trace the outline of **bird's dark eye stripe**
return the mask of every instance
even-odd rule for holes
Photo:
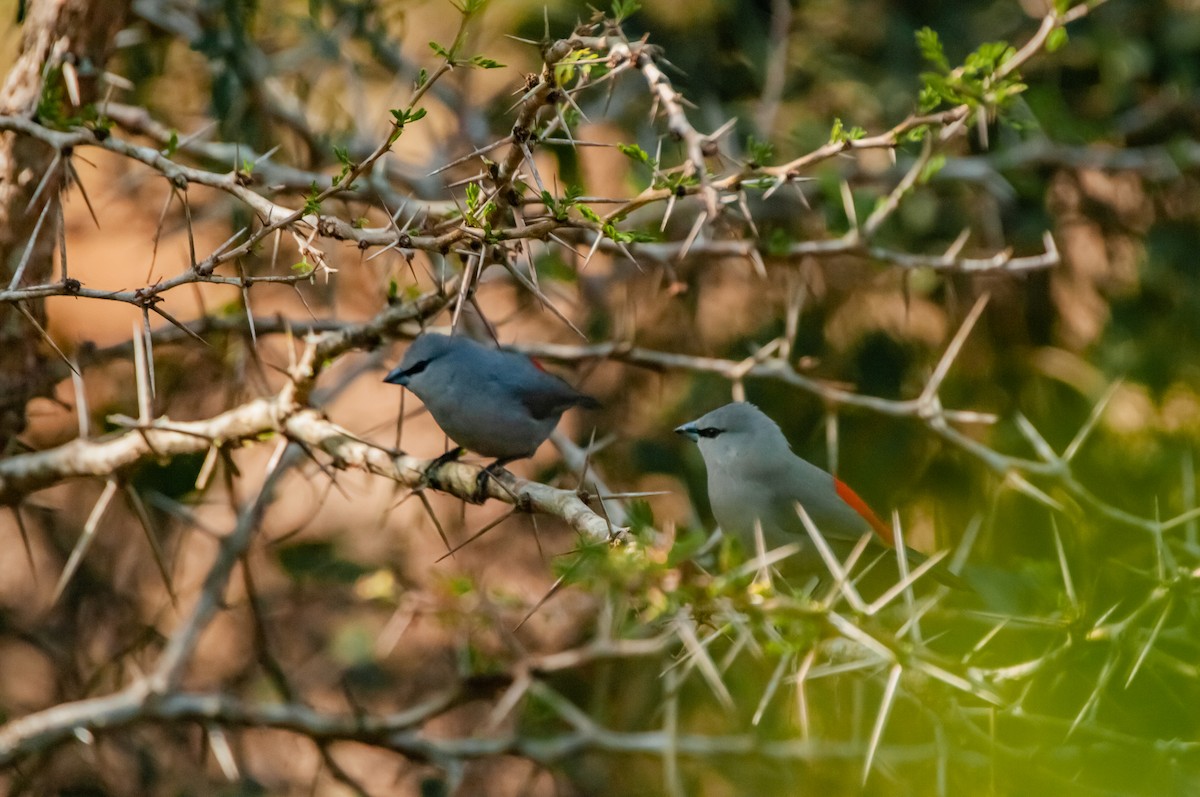
[[[404,371],[402,375],[408,377],[418,374],[425,370],[428,366],[431,360],[421,360],[409,368]]]
[[[724,430],[719,428],[711,427],[707,427],[705,428],[701,428],[697,430],[697,434],[702,437],[709,438],[714,438],[721,434]]]

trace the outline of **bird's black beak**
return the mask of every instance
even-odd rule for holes
[[[409,370],[398,367],[388,373],[383,380],[386,383],[407,386],[409,382]]]
[[[688,423],[675,428],[675,433],[686,436],[694,442],[698,442],[700,436],[698,428],[694,423]]]

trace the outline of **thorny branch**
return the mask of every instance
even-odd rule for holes
[[[1165,571],[1140,605],[1101,619],[1078,635],[1063,619],[1049,623],[1067,642],[1019,664],[982,664],[982,654],[1012,618],[983,616],[975,648],[954,660],[911,631],[946,606],[944,593],[918,600],[910,581],[878,605],[865,602],[851,582],[841,582],[812,600],[757,596],[745,605],[719,591],[699,621],[686,606],[661,625],[665,632],[646,639],[614,638],[609,627],[592,643],[544,656],[518,658],[499,679],[508,688],[497,707],[538,699],[569,729],[542,737],[506,730],[455,739],[425,733],[426,725],[477,694],[467,681],[404,710],[378,715],[318,711],[295,703],[251,703],[229,695],[192,693],[179,686],[200,634],[220,609],[231,573],[259,528],[281,474],[306,455],[326,457],[329,468],[358,468],[415,490],[434,487],[467,500],[474,495],[477,468],[450,462],[431,472],[429,462],[376,446],[329,422],[311,397],[324,367],[352,350],[377,348],[385,340],[409,336],[449,305],[459,311],[486,265],[520,261],[521,248],[549,240],[668,267],[687,258],[741,258],[759,267],[767,254],[758,240],[724,240],[695,234],[683,241],[648,243],[618,240],[605,228],[643,207],[698,195],[707,226],[751,189],[768,195],[838,155],[869,149],[895,150],[913,130],[931,129],[930,148],[964,134],[972,118],[967,106],[912,116],[878,135],[840,139],[779,166],[744,165],[723,174],[710,171],[723,131],[705,134],[694,128],[653,47],[628,41],[616,26],[587,30],[545,47],[545,67],[527,83],[508,137],[487,149],[508,145],[497,163],[474,180],[484,199],[466,214],[455,198],[432,201],[403,196],[385,159],[394,138],[363,152],[340,179],[290,166],[234,145],[188,138],[169,148],[174,133],[140,109],[108,103],[105,112],[131,140],[81,129],[56,130],[24,117],[0,115],[0,129],[43,143],[66,165],[80,151],[95,147],[146,167],[184,197],[190,186],[214,188],[253,212],[258,223],[173,277],[133,290],[99,291],[66,276],[56,282],[0,289],[0,303],[57,295],[125,302],[163,314],[171,324],[147,335],[155,343],[201,338],[213,332],[253,331],[260,335],[311,331],[281,390],[197,422],[143,417],[112,435],[0,460],[0,503],[18,504],[37,491],[74,477],[107,477],[151,458],[224,449],[275,432],[282,438],[263,486],[224,538],[202,588],[150,674],[114,694],[64,704],[9,721],[0,728],[0,768],[41,751],[141,723],[187,722],[286,729],[319,740],[364,742],[445,766],[473,758],[512,754],[549,764],[586,750],[688,757],[750,754],[771,759],[866,761],[864,777],[881,764],[949,755],[934,743],[881,744],[894,702],[938,688],[1001,706],[1013,720],[1032,717],[1007,688],[1090,646],[1111,644],[1110,672],[1131,646],[1136,654],[1126,673],[1131,681],[1147,660],[1169,668],[1196,668],[1184,657],[1155,646],[1175,592],[1188,589],[1196,574]],[[695,675],[724,703],[723,674],[744,647],[759,656],[757,633],[787,647],[773,624],[785,617],[815,623],[817,642],[803,652],[788,650],[763,691],[758,718],[787,681],[807,727],[806,689],[841,674],[888,672],[883,704],[850,741],[764,739],[753,734],[699,736],[678,731],[678,701],[657,730],[635,732],[610,731],[550,688],[547,675],[608,659],[661,658],[673,678]],[[600,222],[547,208],[544,197],[525,194],[529,181],[543,187],[532,156],[537,146],[565,128],[560,111],[593,86],[631,70],[640,73],[671,138],[684,143],[685,161],[666,183],[659,180],[634,197],[589,200],[610,206]],[[1157,535],[1183,524],[1128,515],[1088,491],[1073,473],[1069,452],[1059,455],[1027,427],[1037,458],[1000,454],[959,430],[958,426],[995,420],[982,414],[943,408],[937,391],[983,305],[965,323],[922,395],[906,401],[867,396],[808,377],[777,355],[737,362],[657,351],[622,342],[519,347],[543,358],[574,363],[606,359],[637,367],[719,375],[736,384],[752,378],[778,380],[828,403],[919,421],[942,440],[969,453],[1029,494],[1045,496],[1024,477],[1044,479],[1104,515]],[[359,249],[460,256],[467,267],[435,292],[387,308],[365,323],[260,318],[176,320],[155,305],[167,294],[189,284],[222,284],[246,291],[267,283],[302,284],[327,265],[314,240],[353,241]],[[957,246],[938,256],[891,250],[871,238],[919,177],[929,151],[897,177],[892,195],[866,221],[836,238],[790,242],[769,256],[785,262],[809,256],[856,255],[901,268],[1018,273],[1055,266],[1059,252],[1047,234],[1041,254],[964,257]],[[588,504],[595,496],[517,480],[505,486],[489,484],[489,496],[528,511],[558,516],[589,541],[607,542],[625,535]],[[239,266],[267,236],[289,231],[314,269],[286,276],[245,274]],[[1014,154],[948,161],[947,172],[1011,168],[1011,162],[1099,163],[1126,169],[1122,158],[1059,148],[1035,148]],[[374,227],[284,202],[317,184],[315,200],[354,200],[384,213],[389,221]],[[1094,4],[1047,14],[1038,32],[1001,69],[1002,78],[1040,52],[1052,31],[1087,13]],[[600,80],[558,86],[556,65],[584,46],[610,71]],[[1091,720],[1100,686],[1068,729],[1079,742],[1141,743]],[[962,709],[945,721],[997,745],[984,710]],[[450,68],[447,62],[409,98],[412,109]],[[1139,636],[1133,618],[1160,616],[1148,638]],[[1161,174],[1161,162],[1149,151],[1133,167]],[[131,343],[93,354],[92,362],[128,355]],[[1194,742],[1171,743],[1176,754],[1196,754]],[[724,641],[735,652],[720,662],[713,651]],[[228,172],[184,162],[234,164]],[[307,127],[292,112],[277,109],[296,128]],[[254,162],[251,175],[235,162],[240,156]],[[980,759],[964,745],[953,755]],[[237,277],[215,273],[236,264]],[[544,299],[537,285],[516,280]]]

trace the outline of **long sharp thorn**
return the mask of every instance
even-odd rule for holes
[[[1054,534],[1055,546],[1066,595],[1071,606],[1078,607],[1078,600],[1071,575],[1056,517],[1051,514],[1051,521]]]
[[[147,308],[143,306],[142,310],[143,318],[142,330],[143,344],[145,348],[146,362],[146,369],[149,385],[149,391],[152,398],[156,396],[156,385],[153,350],[153,340],[149,318],[149,312]]]
[[[13,504],[11,507],[22,541],[23,546],[30,569],[32,575],[36,584],[37,578],[37,569],[32,549],[31,540],[28,529],[25,524],[24,519],[20,511],[20,504]]]
[[[1125,683],[1125,688],[1128,688],[1138,673],[1159,635],[1172,607],[1172,600],[1168,597],[1160,614],[1147,639],[1132,667]]]
[[[67,252],[66,229],[65,216],[61,201],[55,202],[56,208],[56,215],[59,259],[60,259],[61,277],[62,283],[66,284],[69,278]]]
[[[846,213],[850,228],[853,232],[858,229],[859,225],[856,209],[852,192],[848,183],[844,180],[840,183],[841,195],[844,211]]]
[[[1040,503],[1065,513],[1066,509],[1061,503],[1042,490],[1031,483],[1022,475],[1014,471],[1006,476],[1006,482],[1012,485],[1016,490],[1029,496]]]
[[[171,202],[175,195],[175,191],[173,188],[168,191],[157,222],[155,234],[152,240],[152,254],[145,282],[150,283],[156,263],[158,249],[165,223],[166,216],[170,207]]]
[[[25,212],[27,214],[31,213],[42,193],[56,174],[62,157],[61,151],[57,151],[51,163],[45,172],[30,200]]]
[[[536,515],[530,515],[531,527],[539,555],[540,560],[544,565],[548,560],[541,541],[540,532],[537,522]]]
[[[78,188],[91,217],[97,229],[101,228],[97,217],[88,195],[76,169],[69,159],[64,162],[74,182]]]
[[[676,196],[672,193],[669,197],[663,213],[663,218],[661,223],[659,233],[665,232],[668,223],[676,203]]]
[[[799,717],[800,738],[806,740],[810,738],[811,727],[808,706],[806,686],[809,674],[815,661],[817,650],[816,647],[810,649],[798,668],[793,679],[796,684],[796,692],[797,710]]]
[[[207,347],[212,349],[212,345],[199,334],[188,326],[181,322],[165,310],[153,304],[150,309],[193,339]]]
[[[938,391],[950,368],[960,352],[966,340],[988,303],[991,294],[984,293],[977,300],[947,348],[922,392],[920,400],[926,402],[931,401]]]
[[[1017,412],[1015,418],[1019,430],[1042,459],[1047,462],[1054,462],[1058,460],[1058,456],[1049,443],[1033,424],[1025,417],[1023,413]]]
[[[583,490],[587,475],[590,468],[590,463],[595,443],[596,433],[596,428],[593,427],[589,441],[584,453],[584,457],[578,479],[578,488]]]
[[[79,373],[75,365],[65,354],[36,318],[25,306],[23,302],[19,301],[14,304],[15,306],[35,328],[39,333],[75,374]]]
[[[81,563],[84,555],[94,540],[99,523],[108,507],[118,487],[116,478],[110,478],[86,521],[84,529],[70,555],[54,591],[52,604],[57,603],[71,579]]]
[[[476,540],[511,517],[517,510],[514,508],[485,526],[466,540],[450,549],[444,554],[434,561],[438,564],[447,558],[451,557],[463,548]]]
[[[949,550],[942,550],[931,556],[910,572],[906,573],[899,582],[891,587],[871,604],[867,608],[867,614],[873,615],[883,608],[901,592],[905,593],[906,603],[911,613],[914,609],[916,597],[912,595],[911,587],[915,582],[949,555]],[[919,635],[919,629],[914,632]],[[899,546],[896,551],[899,555]]]
[[[1115,658],[1109,658],[1103,666],[1095,687],[1069,727],[1066,735],[1069,739],[1075,732],[1086,717],[1094,709],[1100,698],[1103,691],[1107,686],[1115,667]]]
[[[785,672],[792,662],[794,655],[790,653],[781,657],[765,689],[751,721],[752,726],[757,727],[760,723],[767,708],[776,693]]]
[[[448,550],[452,548],[448,538],[429,501],[422,491],[417,491],[415,493],[420,500],[426,511],[432,520],[440,537]]]
[[[250,300],[249,288],[249,284],[242,265],[239,260],[238,267],[241,278],[241,294],[245,309],[247,322],[250,334],[252,355],[257,358],[258,354],[257,343],[258,343],[253,311]]]
[[[86,396],[85,385],[76,365],[71,374],[75,400],[78,429],[78,435],[80,439],[87,439],[90,435],[90,412]]]
[[[178,608],[178,600],[168,568],[165,554],[154,532],[153,525],[148,511],[141,497],[134,486],[127,483],[125,487],[126,496],[146,535],[156,564],[172,605]]]
[[[8,290],[12,291],[17,288],[24,274],[26,267],[29,262],[42,226],[54,202],[48,202],[40,214],[18,265],[10,282]]]
[[[901,664],[895,663],[890,669],[881,704],[871,735],[862,773],[861,784],[865,786],[871,771],[875,755],[878,749],[894,700],[902,671]]]
[[[846,572],[833,553],[823,536],[817,528],[802,505],[798,502],[793,505],[795,510],[799,516],[805,529],[824,562],[833,576],[838,589],[846,596],[847,600],[856,611],[865,611],[866,607],[862,599],[858,594]]]
[[[706,215],[701,212],[697,217],[687,237],[684,241],[680,251],[679,260],[681,261],[686,258],[691,247],[698,238],[706,220]]]
[[[145,341],[139,324],[134,321],[132,339],[133,345],[136,389],[139,409],[138,423],[143,426],[149,425],[153,419],[148,375],[147,358],[145,347]]]
[[[234,752],[223,729],[216,725],[208,724],[205,728],[207,739],[213,755],[227,780],[232,783],[238,781],[241,777]]]
[[[509,261],[505,260],[501,263],[511,275],[528,290],[538,298],[547,309],[581,338],[585,341],[589,340],[584,332],[550,301],[548,297],[534,285]]]
[[[188,236],[189,254],[189,262],[192,269],[197,269],[196,247],[194,235],[192,215],[187,193],[186,189],[181,191],[176,189],[185,212],[185,222]]]
[[[570,571],[558,577],[547,592],[543,595],[518,624],[513,629],[514,633],[524,626],[544,604],[559,591]]]
[[[699,639],[691,619],[681,616],[675,624],[677,635],[708,686],[723,707],[728,711],[734,710],[735,703],[715,663],[705,647]]]
[[[1070,462],[1089,437],[1115,394],[1123,384],[1123,380],[1119,379],[1113,382],[1092,409],[1088,417],[1065,450],[1062,456],[1063,461]]]

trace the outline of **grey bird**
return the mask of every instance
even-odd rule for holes
[[[496,460],[480,475],[480,494],[488,474],[510,462],[531,456],[557,426],[562,414],[573,406],[600,408],[598,400],[579,391],[560,378],[541,369],[531,358],[521,354],[492,348],[465,337],[423,333],[410,344],[400,364],[385,376],[384,382],[405,386],[419,397],[443,431],[460,447],[440,457],[438,463],[458,457],[464,448]]]
[[[758,521],[768,549],[810,540],[794,505],[800,504],[827,541],[836,549],[846,550],[870,531],[874,533],[873,539],[891,548],[894,544],[893,532],[850,487],[827,472],[796,455],[778,425],[754,404],[734,401],[674,430],[697,443],[706,466],[709,497],[713,514],[724,532],[739,537],[750,552],[755,550],[755,526]],[[942,581],[956,581],[956,587],[962,582],[945,568],[931,572]],[[809,543],[802,562],[817,564]],[[915,564],[925,558],[913,551],[909,561]]]

